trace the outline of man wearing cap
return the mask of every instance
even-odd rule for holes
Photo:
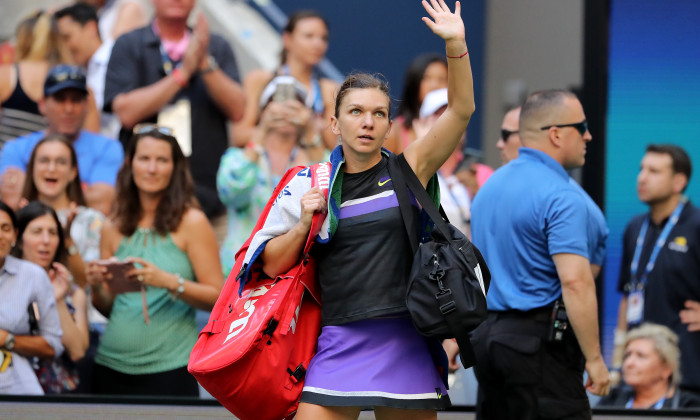
[[[220,160],[229,145],[227,126],[228,121],[237,121],[242,117],[245,105],[245,95],[238,81],[237,65],[231,48],[221,36],[210,34],[206,18],[200,13],[192,29],[186,25],[196,0],[153,0],[154,20],[144,27],[122,35],[114,44],[105,83],[104,110],[116,114],[122,125],[120,140],[125,146],[131,136],[133,126],[146,122],[171,127],[185,155],[189,158],[190,168],[195,184],[195,193],[204,211],[214,226],[218,239],[222,240],[226,230],[225,208],[218,198],[216,187],[216,175]]]
[[[0,157],[0,191],[3,201],[17,209],[24,184],[26,167],[30,159],[33,148],[45,135],[60,134],[72,141],[76,152],[80,177],[85,186],[85,197],[87,205],[108,214],[114,196],[116,176],[124,158],[123,150],[117,141],[82,129],[88,110],[88,92],[85,73],[77,66],[59,65],[50,70],[44,83],[44,96],[39,102],[40,112],[46,117],[48,124],[46,130],[36,132],[7,142]]]

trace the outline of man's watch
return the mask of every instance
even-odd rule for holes
[[[15,345],[15,335],[8,331],[7,336],[3,345],[3,347],[7,350],[11,351],[14,349]]]
[[[218,63],[215,58],[211,55],[206,56],[207,66],[199,72],[203,75],[210,73],[219,69],[220,67]]]

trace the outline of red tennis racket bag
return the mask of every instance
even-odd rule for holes
[[[260,262],[253,262],[252,275],[239,292],[245,269],[243,261],[254,234],[261,229],[276,198],[282,193],[285,185],[304,168],[296,167],[287,171],[267,204],[250,237],[236,255],[236,262],[213,309],[208,323],[201,332],[190,356],[188,370],[207,391],[236,416],[242,420],[275,420],[292,417],[298,405],[306,370],[315,353],[321,318],[320,295],[316,284],[314,259],[308,253],[321,226],[324,215],[316,213],[300,261],[286,273],[273,279],[266,276],[262,271]],[[327,197],[330,174],[330,163],[320,163],[310,167],[313,185],[321,187]]]

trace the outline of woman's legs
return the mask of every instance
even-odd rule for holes
[[[401,409],[387,407],[374,407],[375,415],[377,420],[437,420],[437,412],[434,410]]]
[[[327,407],[301,402],[299,406],[294,420],[354,420],[358,418],[361,411],[361,407]],[[403,409],[384,407],[374,407],[375,415],[377,420],[437,420],[437,413],[435,410],[425,410]]]
[[[296,420],[354,420],[358,418],[361,411],[361,407],[327,407],[308,403],[300,402],[295,419]]]

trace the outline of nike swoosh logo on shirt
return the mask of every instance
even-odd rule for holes
[[[383,183],[382,181],[378,181],[378,184],[380,187],[384,185],[392,179],[390,178],[385,181]]]

